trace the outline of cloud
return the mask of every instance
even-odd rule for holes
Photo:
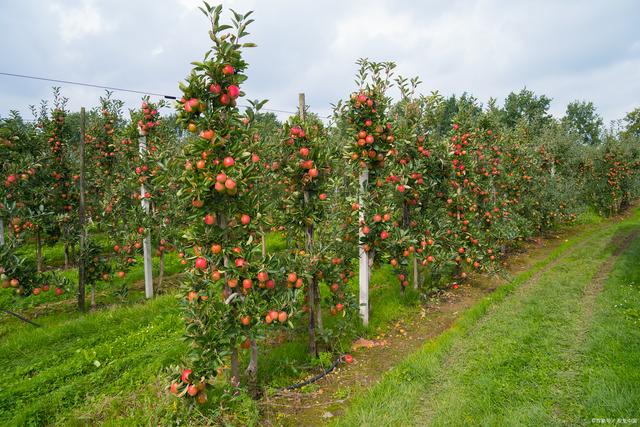
[[[330,113],[330,104],[348,95],[354,89],[355,61],[360,57],[397,62],[397,74],[421,77],[423,94],[438,90],[445,95],[469,92],[485,103],[491,96],[500,100],[525,86],[553,98],[552,112],[562,116],[567,103],[575,99],[593,100],[606,121],[616,119],[640,103],[637,75],[640,58],[640,31],[635,18],[640,15],[640,3],[630,0],[611,2],[556,1],[454,0],[448,2],[401,0],[327,0],[322,2],[235,0],[223,3],[239,12],[255,10],[248,40],[259,45],[246,51],[249,78],[244,87],[249,99],[269,99],[268,107],[295,112],[298,92],[305,92],[310,107],[324,116]],[[12,42],[0,44],[0,55],[12,61],[4,61],[0,71],[37,75],[177,95],[177,84],[189,73],[191,61],[200,60],[210,45],[207,21],[198,9],[200,0],[176,0],[160,2],[148,0],[56,0],[45,7],[37,0],[8,1],[0,15],[0,36]],[[50,96],[50,84],[0,77],[0,116],[14,108],[26,113],[28,106]],[[96,106],[103,91],[62,86],[72,108]],[[116,92],[131,108],[139,104],[139,96]]]
[[[98,10],[91,1],[83,0],[80,7],[69,7],[53,2],[49,4],[50,9],[57,16],[60,39],[65,43],[69,43],[86,36],[95,35],[99,34],[105,30],[105,24]]]

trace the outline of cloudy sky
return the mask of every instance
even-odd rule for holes
[[[259,45],[247,52],[249,80],[244,88],[250,99],[269,99],[268,108],[294,111],[298,92],[305,92],[311,108],[321,114],[330,114],[330,104],[347,95],[354,87],[355,60],[360,57],[397,62],[397,72],[406,76],[419,75],[423,83],[420,88],[424,94],[437,90],[446,95],[468,91],[485,103],[491,95],[501,100],[510,92],[525,87],[553,98],[552,113],[562,117],[567,103],[575,99],[593,101],[606,122],[621,117],[640,103],[640,2],[635,0],[528,1],[490,0],[466,1],[371,0],[367,1],[255,0],[229,0],[223,4],[240,12],[254,10],[255,23],[251,26],[249,40]],[[200,60],[209,46],[207,19],[197,9],[199,0],[0,0],[0,72],[32,75],[174,95],[178,94],[177,83],[188,74],[191,61]],[[0,117],[15,108],[29,117],[28,106],[51,95],[51,83],[0,76]],[[103,91],[61,84],[71,109],[95,106]],[[140,95],[116,93],[130,108],[138,105]]]

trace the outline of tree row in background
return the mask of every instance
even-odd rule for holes
[[[279,330],[300,327],[307,336],[312,359],[322,351],[337,351],[335,338],[348,334],[358,313],[366,326],[370,314],[368,288],[371,268],[389,264],[402,294],[410,287],[427,296],[440,289],[456,288],[473,274],[500,270],[506,254],[521,241],[574,221],[586,210],[614,216],[639,196],[640,112],[633,111],[616,127],[605,129],[591,102],[573,102],[559,121],[549,114],[550,99],[525,89],[506,98],[502,108],[492,98],[485,107],[469,94],[446,98],[437,93],[419,95],[420,79],[396,76],[394,63],[359,60],[355,89],[335,106],[332,121],[324,122],[300,100],[298,113],[281,124],[274,115],[260,111],[265,101],[245,101],[250,107],[240,108],[248,66],[242,54],[255,45],[244,41],[252,15],[233,12],[230,25],[220,23],[223,8],[206,6],[201,10],[210,22],[212,47],[180,86],[183,96],[175,105],[175,114],[160,115],[166,104],[146,99],[125,118],[122,103],[107,93],[86,117],[86,197],[89,238],[83,254],[77,247],[81,231],[78,219],[80,116],[67,110],[66,101],[56,88],[51,106],[45,102],[34,110],[35,122],[26,122],[16,113],[0,121],[0,167],[4,184],[0,188],[0,220],[4,229],[0,251],[2,284],[15,299],[53,289],[60,294],[73,290],[69,283],[44,266],[41,247],[59,242],[64,248],[66,269],[85,261],[93,306],[98,282],[108,283],[113,292],[127,293],[124,278],[131,267],[139,263],[146,243],[160,260],[156,290],[162,286],[164,254],[176,250],[185,270],[179,293],[190,351],[170,386],[172,392],[204,404],[219,383],[234,389],[246,382],[254,396],[260,393],[257,375],[260,347]],[[267,251],[265,240],[274,232],[286,241],[286,249]],[[241,349],[250,350],[246,369],[243,374]],[[26,246],[34,243],[36,257],[23,256]],[[399,99],[391,98],[390,90],[399,90]]]

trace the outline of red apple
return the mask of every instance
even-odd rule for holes
[[[208,264],[206,259],[202,257],[197,257],[196,260],[195,264],[196,268],[201,269],[201,270],[206,269]]]
[[[199,391],[197,387],[195,385],[191,384],[187,387],[187,393],[192,397],[197,395]]]
[[[229,85],[227,89],[227,94],[228,94],[230,98],[234,99],[238,97],[240,92],[238,86],[234,85]]]

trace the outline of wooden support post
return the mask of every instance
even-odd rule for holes
[[[316,299],[317,294],[316,289],[317,285],[315,275],[310,279],[307,291],[309,311],[309,352],[314,357],[318,356],[316,336],[317,314],[319,303]],[[313,224],[305,226],[305,249],[310,258],[313,257],[313,247],[314,231]],[[299,93],[299,115],[304,127],[305,117],[305,93]],[[304,200],[304,204],[307,205],[310,203],[311,193],[306,189],[303,194]]]
[[[150,230],[147,230],[146,234],[143,240],[143,261],[144,269],[145,291],[145,296],[148,300],[153,297],[153,275],[152,271],[153,267],[152,262],[152,251]],[[146,192],[144,184],[141,184],[141,202],[143,211],[148,215],[149,214],[150,206],[149,200],[145,196]],[[140,158],[144,161],[147,151],[146,142],[146,138],[140,129],[139,148]]]
[[[365,208],[364,203],[365,199],[364,195],[368,188],[369,173],[366,167],[361,173],[359,180],[359,303],[360,313],[364,326],[368,326],[369,318],[369,286],[370,272],[369,254],[365,249],[362,241],[364,234],[360,225],[365,219]]]
[[[0,218],[0,246],[4,246],[5,245],[4,226],[4,222],[2,218]]]
[[[78,308],[81,312],[85,310],[85,284],[86,280],[85,267],[86,239],[85,218],[85,123],[86,119],[84,106],[80,113],[80,128],[79,157],[80,168],[79,189],[79,220],[80,234],[79,238],[80,246],[80,255],[78,263],[79,278],[78,281]]]

